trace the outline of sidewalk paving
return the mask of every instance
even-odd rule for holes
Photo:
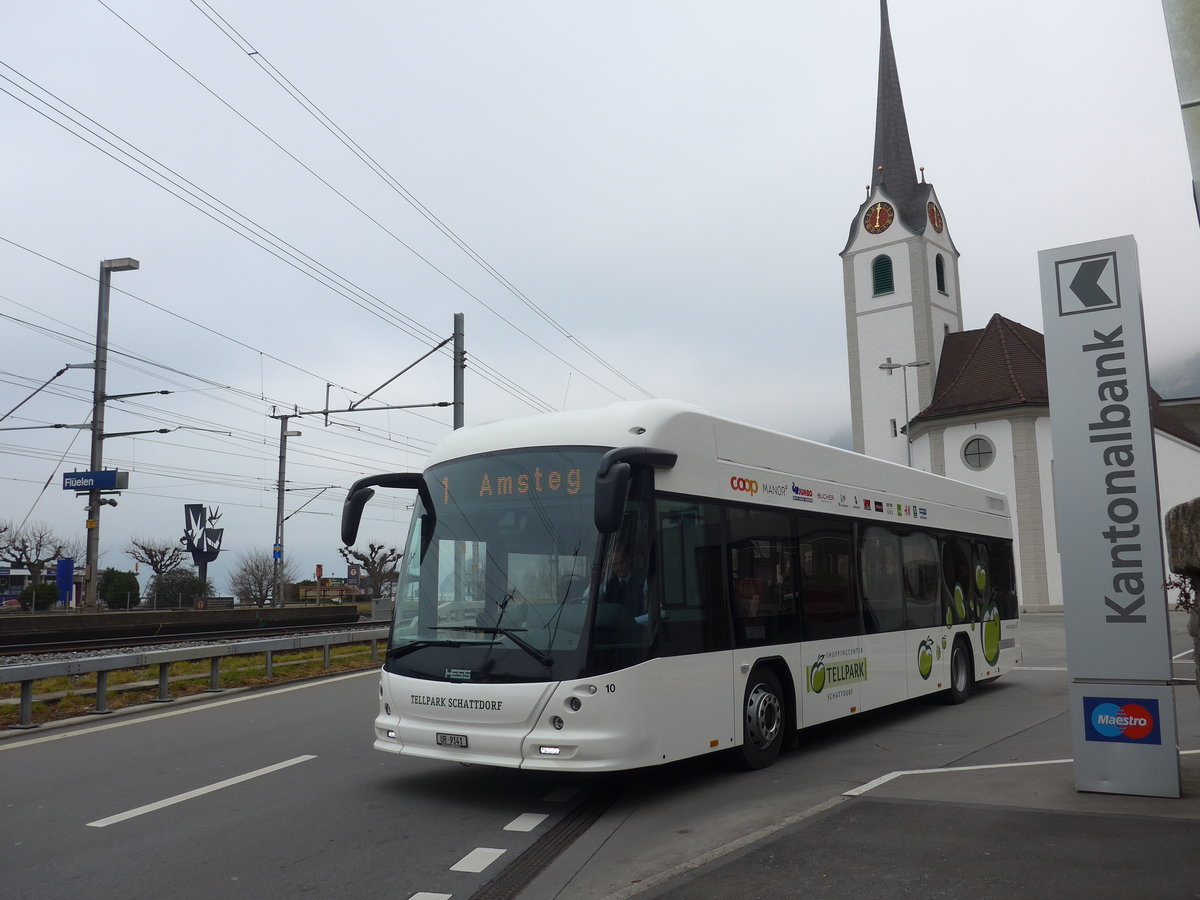
[[[604,900],[659,898],[678,900],[809,898],[969,898],[979,900],[1035,897],[1055,900],[1153,897],[1159,900],[1200,897],[1200,751],[1185,751],[1180,757],[1183,797],[1174,799],[1076,792],[1071,760],[961,767],[892,774],[793,814],[775,826],[751,834],[653,876],[623,884],[602,846],[582,847],[583,861],[564,855],[559,873],[546,872],[522,898],[572,897],[576,890],[606,881],[613,887]]]

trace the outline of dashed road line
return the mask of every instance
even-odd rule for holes
[[[481,873],[505,853],[507,849],[487,848],[480,847],[473,850],[451,867],[451,871],[475,873]]]
[[[533,830],[549,817],[547,814],[524,813],[505,826],[503,830],[513,832],[529,832]]]

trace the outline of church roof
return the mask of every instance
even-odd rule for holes
[[[984,328],[954,333],[945,336],[932,403],[912,419],[912,423],[926,423],[937,419],[1032,406],[1049,407],[1044,336],[1039,332],[996,313]],[[1200,421],[1188,401],[1165,401],[1151,388],[1150,393],[1152,423],[1155,428],[1193,445],[1200,446]]]
[[[928,201],[929,185],[917,179],[892,40],[886,0],[880,0],[881,14],[880,46],[875,140],[871,187],[876,188],[882,185],[887,194],[895,200],[901,218],[906,226],[917,234],[924,232],[927,219],[925,205]]]
[[[914,418],[914,422],[951,416],[1029,405],[1047,405],[1049,401],[1046,372],[1044,339],[1043,334],[995,313],[983,329],[951,333],[945,336],[932,402]]]

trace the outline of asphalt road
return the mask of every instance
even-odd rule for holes
[[[157,706],[141,714],[91,718],[80,725],[0,735],[0,894],[7,898],[291,897],[469,898],[589,796],[612,798],[610,811],[521,894],[523,899],[604,897],[674,871],[749,835],[761,834],[853,787],[898,770],[1070,756],[1061,616],[1031,616],[1023,621],[1024,668],[982,689],[960,708],[922,700],[809,730],[773,767],[757,772],[732,772],[720,759],[706,758],[637,773],[631,778],[554,776],[391,757],[370,748],[378,678],[370,672],[261,692],[216,695],[206,702]],[[1181,745],[1200,747],[1200,719],[1193,687],[1179,690]],[[1180,614],[1171,615],[1177,654],[1189,650]],[[1176,667],[1181,677],[1193,674],[1189,655]]]

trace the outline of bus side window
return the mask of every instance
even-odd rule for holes
[[[903,562],[906,628],[925,628],[936,627],[943,624],[939,600],[938,580],[938,557],[936,543],[930,535],[924,532],[914,532],[904,535],[901,539]]]
[[[805,515],[799,517],[798,551],[800,567],[800,587],[804,634],[806,640],[853,636],[860,632],[860,621],[853,583],[852,531],[850,523]]]
[[[721,580],[721,518],[719,507],[695,501],[680,501],[660,497],[657,501],[660,614],[658,640],[659,654],[666,656],[727,649],[731,646]]]
[[[884,526],[870,526],[863,529],[860,544],[860,567],[865,631],[869,633],[895,631],[904,628],[904,605],[900,537]]]
[[[942,575],[943,601],[950,611],[954,622],[960,623],[974,620],[971,581],[972,577],[970,544],[964,539],[955,537],[942,538]]]
[[[733,508],[728,510],[731,598],[737,646],[752,646],[798,640],[801,636],[797,583],[798,571],[793,514],[779,510],[756,508]]]

